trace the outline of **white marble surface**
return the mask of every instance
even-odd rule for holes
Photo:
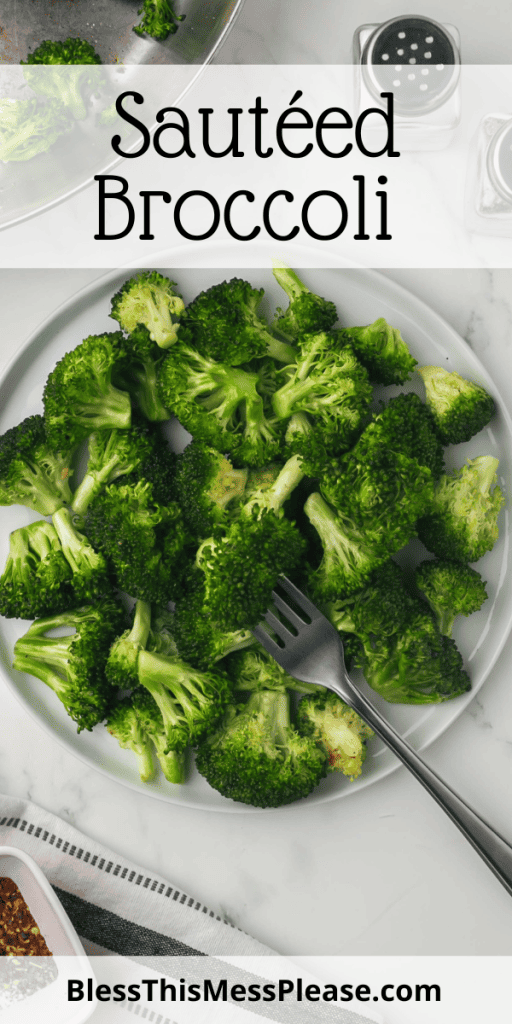
[[[321,0],[320,4],[307,0],[245,0],[241,13],[231,33],[216,56],[216,63],[274,63],[279,64],[350,63],[352,58],[352,41],[355,30],[363,23],[380,23],[403,14],[420,14],[439,22],[455,24],[460,32],[462,58],[467,64],[508,64],[510,60],[510,9],[504,0],[490,0],[485,6],[471,0],[432,0],[427,4],[397,4],[391,0],[365,0],[364,5],[354,0]]]
[[[24,713],[5,686],[1,687],[0,791],[30,798],[149,870],[158,871],[279,952],[290,955],[394,955],[512,954],[512,901],[434,803],[402,768],[381,782],[344,800],[304,808],[298,805],[270,813],[229,815],[200,812],[160,803],[133,792],[88,769],[52,741]],[[490,678],[466,712],[428,751],[429,762],[512,842],[512,692],[509,682],[512,639],[507,644]],[[512,409],[512,271],[402,271],[387,273],[433,306],[466,338],[500,386],[507,403]],[[32,329],[63,300],[99,273],[95,271],[5,271],[0,272],[2,322],[0,369]]]

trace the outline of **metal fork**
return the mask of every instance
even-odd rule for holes
[[[270,610],[263,617],[282,645],[277,642],[262,624],[253,629],[253,635],[287,673],[298,680],[323,686],[333,691],[355,710],[411,772],[443,809],[486,863],[508,892],[512,896],[512,847],[444,782],[380,714],[350,679],[345,666],[342,642],[335,628],[303,593],[285,577],[280,577],[279,586],[291,599],[302,615],[289,605],[277,591],[272,592],[275,609],[286,621]]]

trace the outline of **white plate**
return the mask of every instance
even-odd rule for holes
[[[399,328],[419,363],[440,364],[483,384],[495,397],[498,411],[490,426],[469,442],[447,450],[447,464],[461,465],[466,458],[488,453],[500,458],[500,482],[509,481],[512,444],[512,422],[493,382],[468,346],[447,323],[414,296],[375,272],[357,269],[300,271],[310,288],[336,301],[342,324],[366,324],[381,316]],[[26,709],[45,731],[90,766],[121,783],[162,800],[203,809],[235,812],[255,810],[220,797],[195,771],[187,785],[174,788],[161,777],[148,785],[139,781],[133,755],[121,749],[103,727],[77,735],[75,727],[49,689],[35,679],[11,670],[13,642],[27,629],[21,621],[0,619],[0,656],[6,681]],[[508,558],[508,513],[502,513],[500,538],[494,549],[477,564],[488,585],[489,598],[479,613],[457,623],[455,635],[473,681],[472,692],[444,705],[416,707],[390,705],[375,698],[393,724],[420,750],[440,735],[466,707],[491,670],[512,626],[512,592],[507,578]],[[0,380],[0,433],[27,415],[42,411],[42,390],[48,374],[60,356],[90,334],[114,329],[117,324],[108,317],[111,297],[129,273],[111,273],[86,288],[56,311],[31,337]],[[325,801],[356,793],[395,769],[397,761],[379,741],[373,741],[361,779],[354,783],[332,773],[307,799],[308,803]],[[203,288],[241,271],[210,269],[164,270],[176,281],[188,302]],[[0,508],[0,567],[5,565],[10,531],[38,517],[24,508]],[[243,272],[256,285],[265,287],[269,311],[283,299],[269,269]],[[419,379],[410,385],[422,391]]]

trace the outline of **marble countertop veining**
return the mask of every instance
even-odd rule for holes
[[[484,7],[478,3],[459,0],[431,0],[427,3],[406,5],[389,0],[367,0],[363,5],[355,0],[323,0],[320,4],[304,0],[246,0],[230,34],[216,56],[215,63],[256,64],[274,63],[281,64],[350,63],[352,59],[352,41],[355,30],[363,23],[380,23],[407,13],[419,14],[441,23],[455,25],[460,32],[462,59],[466,64],[510,64],[510,10],[503,0],[490,0]]]
[[[6,687],[0,686],[0,791],[32,799],[146,868],[161,873],[245,930],[283,954],[294,955],[510,955],[512,951],[512,905],[508,896],[440,810],[402,768],[375,785],[329,804],[290,807],[264,814],[219,814],[166,805],[124,788],[82,764],[52,740],[27,716]],[[461,717],[428,749],[428,761],[512,842],[512,690],[509,684],[512,638],[506,645],[488,681]],[[501,388],[505,402],[512,409],[512,271],[401,271],[386,272],[388,277],[404,285],[444,316],[467,340]],[[58,272],[29,270],[0,272],[0,300],[3,322],[0,370],[28,334],[65,299],[98,275],[98,271],[71,270]]]

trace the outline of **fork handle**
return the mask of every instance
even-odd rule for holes
[[[380,714],[360,691],[358,691],[348,678],[346,682],[350,689],[350,705],[386,744],[437,802],[478,853],[508,892],[512,896],[512,848],[501,835],[497,832],[467,804],[427,765],[423,759],[395,730]],[[343,700],[347,700],[346,690],[340,687],[338,691]],[[335,688],[330,681],[330,687]]]

